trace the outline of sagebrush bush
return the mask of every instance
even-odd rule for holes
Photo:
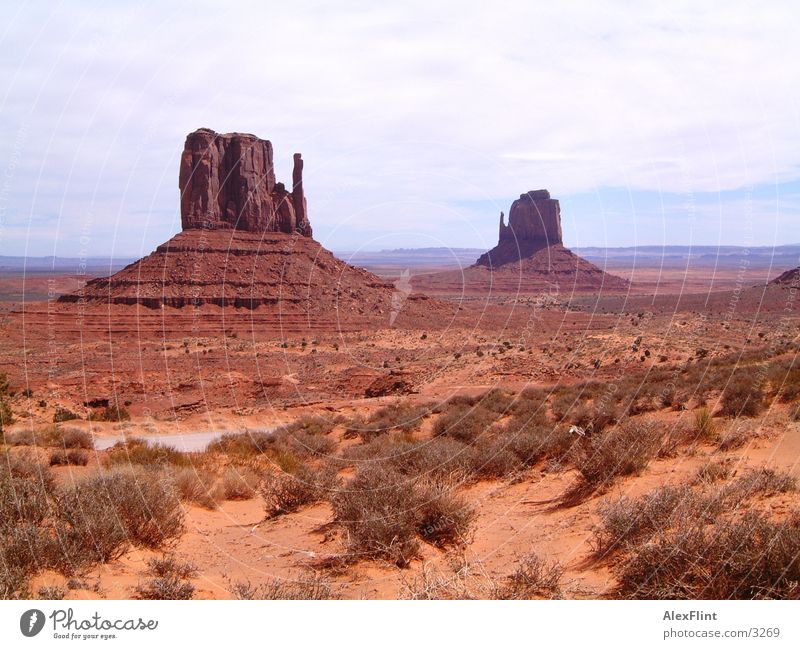
[[[452,490],[435,483],[421,487],[418,496],[419,503],[417,507],[418,522],[417,529],[419,536],[427,542],[438,547],[442,547],[450,545],[462,545],[467,543],[476,518],[476,513],[473,507],[461,496],[452,492]]]
[[[763,513],[748,511],[735,520],[720,518],[711,526],[686,519],[680,526],[654,538],[652,542],[637,546],[619,570],[619,592],[623,597],[641,599],[689,599],[694,600],[717,599],[796,599],[800,594],[800,519],[796,514],[782,522],[771,521]]]
[[[609,485],[616,477],[638,474],[657,456],[664,441],[664,431],[656,422],[629,420],[606,434],[585,438],[585,442],[577,447],[575,454],[575,465],[588,485],[595,487],[603,487]]]
[[[262,584],[254,586],[249,582],[234,582],[231,586],[231,592],[238,600],[327,600],[338,599],[330,582],[324,576],[316,573],[302,575],[296,579],[272,579]]]
[[[193,503],[211,510],[216,509],[223,498],[223,487],[218,481],[216,475],[209,471],[201,468],[186,468],[175,468],[171,473],[171,481],[178,496],[182,501]]]
[[[507,576],[500,586],[495,588],[492,594],[493,599],[507,600],[557,599],[561,596],[562,588],[563,569],[558,562],[549,563],[535,554],[529,554],[520,560],[514,572]]]
[[[332,500],[336,522],[345,530],[345,542],[350,559],[383,558],[404,568],[417,555],[419,547],[417,535],[420,518],[417,511],[418,495],[414,482],[407,477],[381,467],[363,467],[354,479],[340,490]]]
[[[258,489],[259,495],[263,498],[267,518],[272,518],[295,511],[302,507],[319,501],[327,497],[338,483],[335,470],[331,467],[310,467],[302,464],[296,471],[292,473],[273,471],[266,474]]]
[[[246,467],[239,467],[229,466],[223,471],[222,482],[223,495],[226,500],[248,500],[254,498],[261,478],[256,472]]]
[[[80,554],[68,558],[77,565],[108,560],[120,555],[127,543],[154,549],[179,536],[184,530],[184,514],[174,490],[165,477],[157,472],[114,469],[80,481],[58,495],[57,499],[60,516],[67,525],[63,532],[66,541],[73,540],[73,549]]]
[[[457,403],[446,410],[435,422],[433,428],[433,436],[446,436],[467,443],[471,443],[483,436],[486,432],[498,419],[498,414],[492,410],[486,409],[479,405],[473,406]]]
[[[764,395],[762,386],[757,382],[753,382],[753,376],[751,372],[739,372],[730,377],[729,381],[723,392],[720,402],[720,413],[725,416],[736,417],[742,416],[747,417],[753,417],[759,414],[763,409]]]
[[[187,600],[192,599],[196,588],[189,580],[198,574],[197,566],[189,562],[181,562],[171,555],[160,558],[153,558],[147,561],[150,578],[144,583],[137,586],[134,591],[135,598],[145,600]]]
[[[614,501],[603,504],[600,509],[601,524],[594,529],[593,546],[596,555],[603,557],[620,550],[628,549],[638,544],[646,542],[656,535],[665,532],[674,526],[686,520],[697,521],[711,521],[720,513],[720,504],[697,493],[688,486],[665,486],[656,489],[638,498],[631,498],[624,496]]]
[[[167,465],[188,467],[192,464],[191,457],[187,454],[163,444],[150,443],[140,438],[130,438],[124,441],[118,442],[106,451],[104,457],[106,465],[131,465],[154,466]]]
[[[80,466],[84,466],[88,464],[89,456],[86,450],[78,449],[68,449],[60,450],[53,451],[50,455],[49,462],[50,466],[65,466],[69,465]]]
[[[392,432],[398,432],[409,433],[419,428],[424,417],[430,414],[430,407],[413,405],[406,403],[400,403],[387,406],[376,411],[368,417],[356,417],[349,423],[345,433],[346,437],[358,436],[367,443],[377,436]]]

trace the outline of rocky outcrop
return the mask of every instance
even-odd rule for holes
[[[559,201],[551,198],[548,190],[533,190],[520,195],[520,198],[513,202],[509,213],[508,226],[504,222],[504,215],[501,211],[498,246],[480,257],[476,264],[489,267],[501,266],[530,256],[537,251],[550,246],[563,244]]]
[[[770,283],[776,285],[783,286],[787,286],[795,288],[800,287],[800,268],[794,268],[796,269],[789,270],[772,280]]]
[[[208,230],[229,229],[252,232],[282,232],[288,234],[298,233],[308,237],[312,236],[302,181],[303,161],[299,153],[294,155],[293,183],[291,191],[275,179],[272,144],[253,135],[239,133],[219,134],[209,129],[201,128],[187,136],[180,164],[179,185],[181,196],[181,220],[183,230],[200,229]]]

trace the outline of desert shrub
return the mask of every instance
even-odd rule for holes
[[[61,407],[57,407],[54,414],[53,419],[53,423],[59,423],[79,419],[78,415],[68,409]]]
[[[437,419],[433,427],[433,436],[446,436],[467,443],[473,442],[484,434],[494,423],[497,419],[497,413],[480,407],[474,407],[458,404],[451,407]]]
[[[56,435],[56,445],[62,446],[67,449],[93,449],[94,446],[91,434],[87,431],[73,427],[67,428],[58,428]]]
[[[575,393],[568,390],[555,394],[551,401],[551,407],[552,413],[556,421],[563,421],[567,419],[572,411],[577,408],[585,401],[585,397],[579,393]]]
[[[335,441],[325,435],[312,433],[300,428],[289,427],[280,428],[273,432],[265,431],[224,435],[210,444],[206,449],[210,452],[244,457],[255,456],[264,456],[272,460],[285,470],[291,470],[299,464],[299,459],[314,456],[320,456],[330,454],[335,446]]]
[[[783,522],[773,522],[761,513],[749,511],[736,520],[720,519],[711,526],[687,520],[675,529],[655,537],[653,541],[637,546],[619,571],[619,592],[623,597],[641,599],[792,599],[800,596],[800,518],[796,515]]]
[[[375,437],[393,431],[398,432],[409,433],[419,427],[423,418],[430,413],[430,408],[426,406],[417,406],[403,403],[386,406],[376,411],[367,418],[355,417],[349,424],[345,433],[347,437],[358,436],[368,443]]]
[[[417,555],[419,546],[417,536],[420,520],[417,510],[418,494],[413,480],[380,466],[361,468],[356,477],[334,496],[332,502],[336,521],[345,530],[347,551],[351,559],[366,558],[384,558],[403,568]]]
[[[493,388],[479,396],[476,401],[476,405],[485,410],[500,415],[508,414],[512,407],[515,401],[514,395],[497,388]]]
[[[272,432],[262,431],[246,431],[242,433],[228,433],[211,442],[207,447],[207,451],[230,455],[247,456],[264,454],[274,446],[275,442],[275,437]]]
[[[255,497],[257,488],[261,479],[260,476],[250,469],[239,467],[227,467],[223,473],[222,482],[223,495],[226,500],[248,500]]]
[[[182,501],[192,503],[211,510],[216,509],[223,498],[223,487],[217,481],[217,476],[203,468],[176,468],[171,474],[171,481],[177,494]]]
[[[332,585],[324,576],[316,573],[308,574],[295,579],[273,579],[254,587],[250,582],[236,582],[231,585],[231,592],[238,600],[330,600],[338,598],[334,592]]]
[[[491,594],[493,599],[506,600],[556,599],[561,596],[561,582],[563,575],[563,569],[559,563],[548,563],[535,554],[529,554],[521,559],[515,571],[509,575],[505,579]]]
[[[75,554],[67,558],[76,565],[112,559],[120,555],[126,542],[149,548],[161,548],[168,540],[178,537],[184,530],[184,514],[174,490],[160,473],[115,469],[78,482],[57,496],[59,516],[67,525],[61,532],[61,541],[71,546]]]
[[[96,411],[93,411],[90,415],[90,419],[94,421],[115,422],[130,421],[130,415],[126,407],[116,402]]]
[[[41,586],[37,591],[38,598],[42,600],[63,600],[66,595],[66,591],[64,588],[57,586]]]
[[[620,416],[619,411],[614,404],[593,404],[591,405],[581,404],[565,417],[570,423],[580,427],[590,433],[599,433],[608,427],[618,422]]]
[[[476,515],[475,511],[464,498],[454,493],[441,485],[431,484],[421,489],[418,499],[420,503],[417,510],[418,520],[417,528],[419,536],[427,542],[438,547],[442,547],[450,545],[461,545],[466,543],[475,521]]]
[[[15,422],[10,405],[4,397],[0,396],[0,433],[3,433],[7,427]]]
[[[117,443],[105,452],[105,463],[112,466],[119,465],[129,465],[158,466],[167,465],[188,467],[192,464],[191,459],[187,454],[162,444],[152,444],[140,438],[131,438]]]
[[[258,489],[259,494],[264,502],[266,517],[273,518],[288,513],[296,511],[301,507],[317,502],[327,496],[336,486],[338,482],[334,469],[328,466],[316,468],[301,464],[298,469],[292,473],[274,471],[267,474]]]
[[[699,467],[695,477],[695,482],[702,484],[711,484],[728,479],[731,475],[731,469],[727,464],[719,462],[709,462]]]
[[[49,494],[52,488],[48,479],[37,480],[33,475],[21,475],[7,467],[0,465],[0,534],[22,524],[39,525],[49,513],[51,509]]]
[[[694,424],[695,432],[698,438],[706,440],[713,440],[717,438],[717,433],[716,426],[711,413],[707,407],[702,407],[695,413],[694,420]]]
[[[742,416],[751,417],[758,415],[763,408],[764,393],[760,384],[753,382],[751,373],[739,372],[731,377],[721,396],[720,413],[725,416],[736,417]]]
[[[730,503],[734,506],[738,505],[741,501],[759,494],[771,495],[793,491],[797,490],[797,480],[788,473],[779,472],[768,468],[750,469],[735,481],[724,486],[720,491],[719,496],[720,500]]]
[[[488,479],[505,477],[523,468],[524,464],[517,455],[510,450],[505,440],[500,437],[483,437],[474,444],[475,451],[472,468],[472,472],[475,476]]]
[[[606,486],[619,476],[638,474],[656,457],[664,441],[663,430],[654,422],[640,422],[629,420],[606,434],[585,438],[583,443],[576,447],[575,464],[587,484],[593,487],[601,487]]]
[[[795,356],[794,358],[787,360],[773,362],[769,367],[768,372],[768,379],[773,388],[773,393],[778,397],[781,402],[789,403],[800,399],[800,367],[797,367],[797,361]]]
[[[31,598],[28,589],[28,581],[38,570],[51,567],[48,558],[51,553],[52,539],[42,528],[32,524],[24,523],[4,530],[0,536],[0,599],[12,599]]]
[[[339,422],[339,418],[329,418],[321,416],[306,416],[298,419],[278,429],[278,431],[293,432],[301,431],[313,435],[326,435],[332,432],[335,427]]]
[[[63,450],[55,450],[50,455],[49,462],[50,466],[66,466],[70,465],[79,466],[85,466],[88,464],[89,456],[85,450],[79,449],[65,449]]]
[[[721,452],[726,452],[738,449],[750,442],[753,437],[752,433],[742,428],[737,428],[723,436],[719,443],[718,447]]]
[[[455,483],[466,479],[472,475],[476,457],[474,448],[451,438],[439,437],[422,441],[413,441],[401,435],[392,434],[376,438],[367,444],[351,447],[345,452],[344,457],[363,465],[382,465],[405,476],[430,478],[442,481]]]
[[[664,532],[685,519],[694,521],[711,520],[719,513],[720,509],[717,504],[696,493],[689,486],[663,486],[635,499],[624,496],[612,502],[606,503],[600,507],[601,524],[594,529],[592,545],[596,554],[603,557],[621,549],[628,549],[636,545],[647,541],[655,535]]]
[[[144,583],[137,586],[134,591],[134,598],[144,600],[187,600],[192,599],[195,589],[194,585],[189,580],[198,574],[197,567],[190,563],[178,561],[175,557],[167,556],[161,558],[153,558],[148,561],[148,571],[150,578]]]

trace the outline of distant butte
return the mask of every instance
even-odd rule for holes
[[[548,190],[536,190],[524,193],[512,203],[509,213],[509,223],[505,226],[503,213],[500,214],[499,240],[497,246],[480,257],[475,264],[490,267],[498,267],[530,256],[538,250],[563,243],[559,202],[551,198]]]
[[[414,279],[414,289],[437,295],[452,295],[463,293],[475,295],[496,293],[509,294],[540,292],[574,292],[627,291],[630,285],[628,281],[605,272],[595,265],[578,256],[563,246],[560,206],[558,200],[551,198],[548,189],[527,191],[511,204],[507,225],[501,211],[500,217],[498,245],[479,257],[474,265],[459,271],[450,271],[420,276]]]

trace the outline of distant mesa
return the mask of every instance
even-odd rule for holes
[[[629,281],[607,273],[564,247],[559,202],[551,197],[547,189],[527,191],[512,203],[507,224],[501,211],[500,217],[498,245],[479,257],[475,264],[460,271],[448,271],[415,278],[414,285],[416,290],[442,295],[495,293],[508,294],[554,291],[572,292],[627,291],[630,286]]]
[[[275,180],[272,143],[250,134],[233,133],[221,135],[205,127],[187,135],[181,160],[179,179],[179,187],[181,194],[181,220],[183,230],[198,229],[231,229],[250,232],[280,232],[288,234],[298,233],[309,238],[312,234],[302,182],[303,162],[301,153],[294,154],[292,189],[288,191],[284,184]]]

